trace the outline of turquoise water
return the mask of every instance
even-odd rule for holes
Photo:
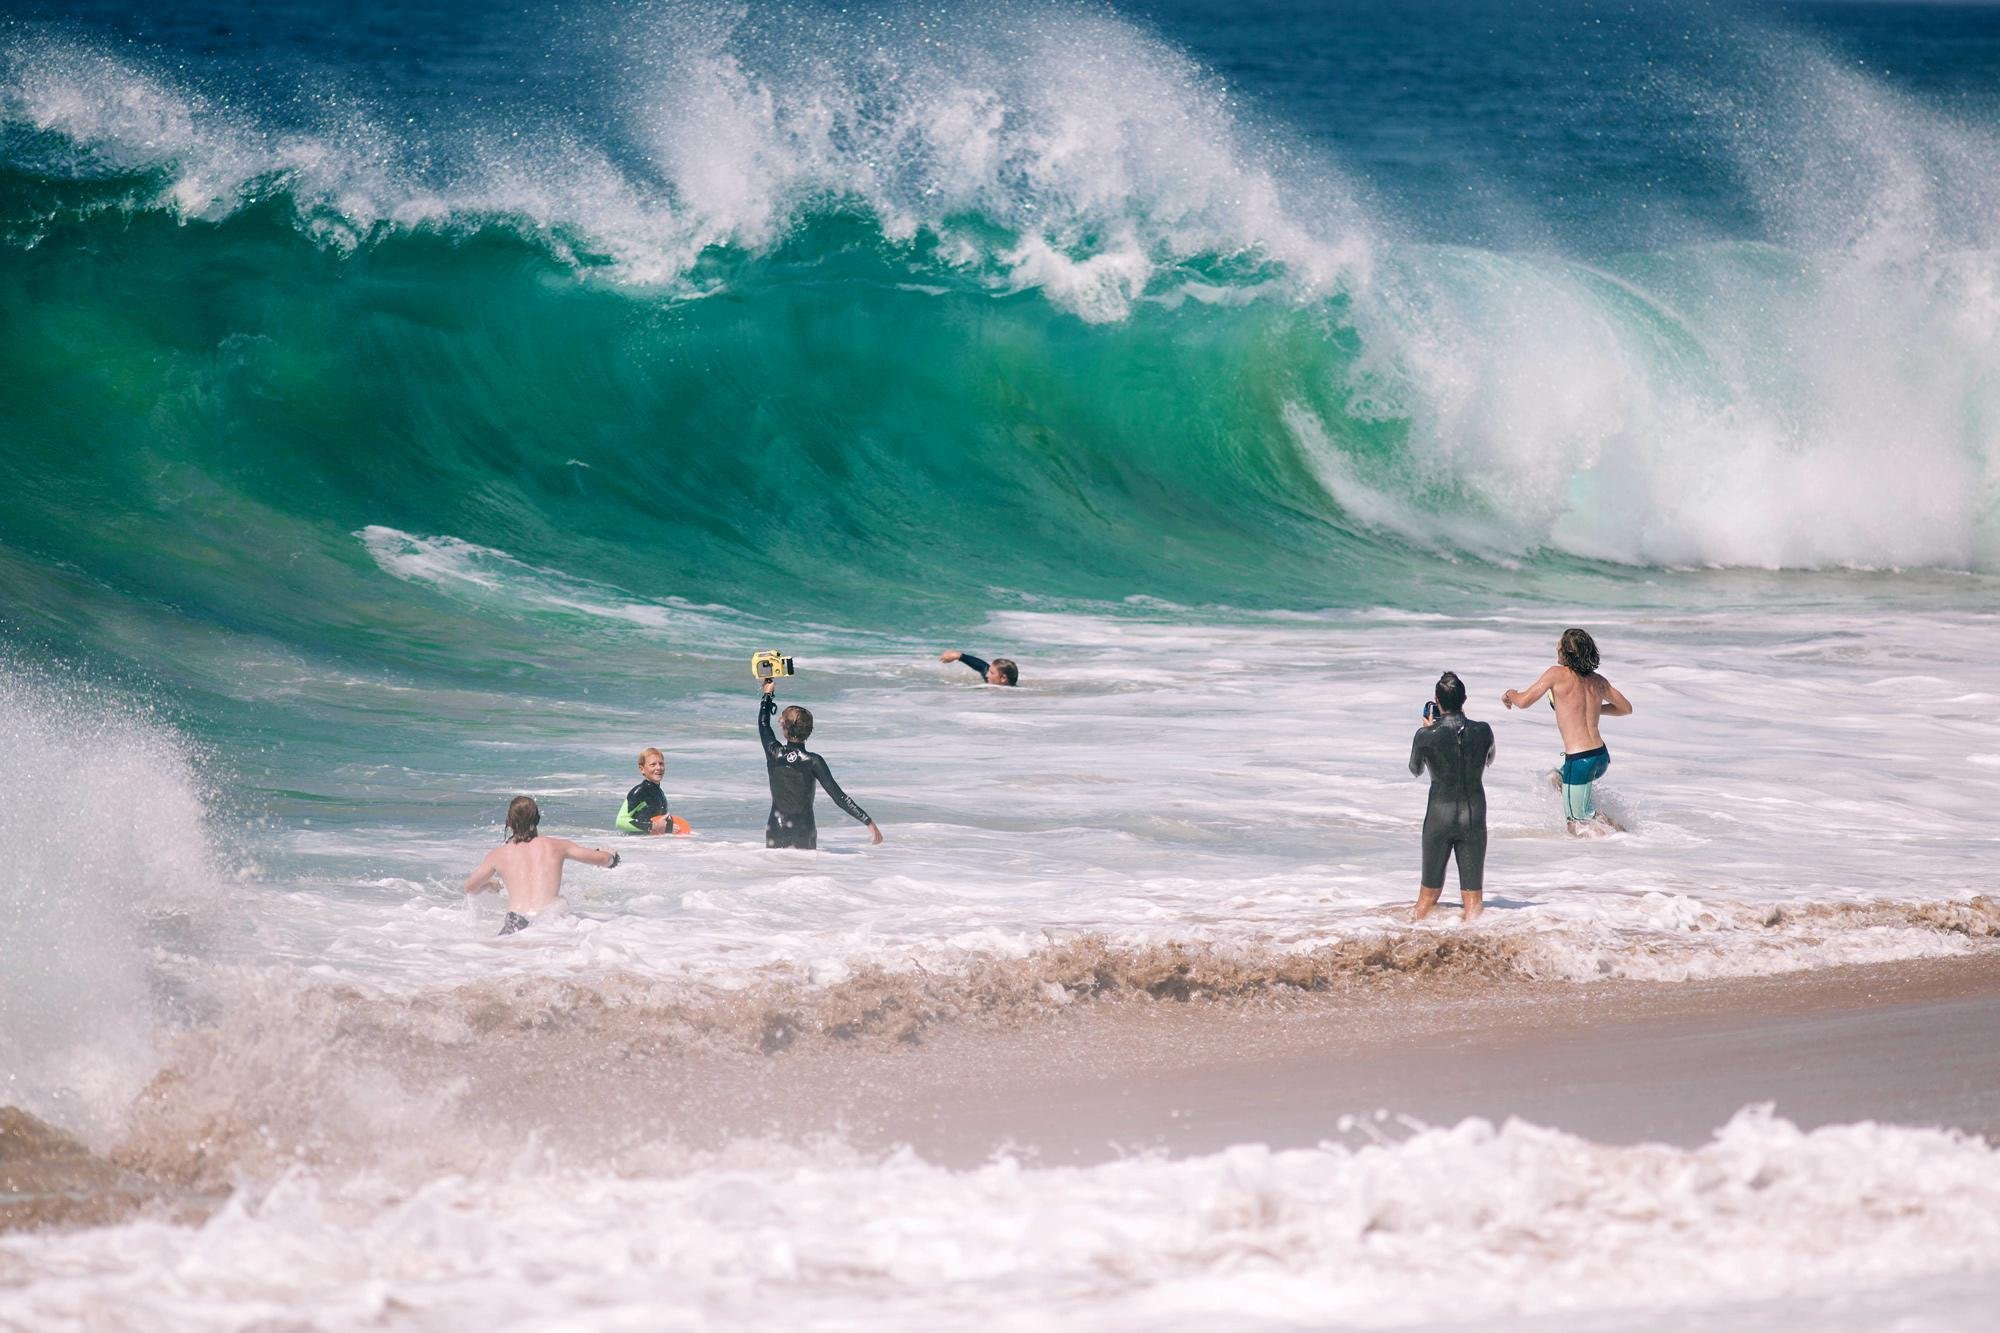
[[[238,1326],[280,1307],[323,1326],[539,1326],[615,1319],[925,1322],[1006,1301],[1026,1326],[1213,1326],[1287,1290],[1267,1322],[1402,1319],[1530,1319],[1587,1302],[1586,1324],[1635,1299],[1676,1323],[1714,1299],[1866,1313],[1829,1225],[1886,1281],[1970,1271],[1925,1307],[1949,1324],[1991,1289],[1980,1199],[1929,1183],[1986,1179],[1992,1163],[1946,1136],[1862,1125],[1814,1139],[1752,1112],[1699,1152],[1612,1151],[1531,1126],[1432,1131],[1394,1150],[962,1173],[690,1117],[677,1091],[780,1031],[882,1089],[900,1077],[883,1013],[1035,1025],[1094,989],[1142,995],[1159,956],[1210,959],[1252,996],[1291,999],[1303,959],[1337,992],[1445,979],[1482,1009],[1552,982],[1678,982],[1969,954],[2000,929],[1983,885],[2000,787],[2000,78],[2000,9],[1934,5],[1248,4],[399,6],[15,0],[0,28],[0,982],[0,1099],[244,1203],[202,1229],[161,1220],[0,1244],[0,1320]],[[1423,796],[1404,764],[1421,702],[1448,667],[1496,729],[1488,917],[1475,931],[1408,926]],[[459,893],[515,793],[537,794],[552,832],[600,842],[649,744],[694,838],[628,842],[615,872],[572,868],[565,912],[497,940],[498,905]],[[1546,776],[1560,745],[1547,709],[1506,713],[1568,624],[1591,626],[1637,714],[1606,724],[1613,838],[1571,839]],[[748,656],[792,652],[819,749],[887,834],[881,847],[823,803],[820,854],[767,853]],[[1554,1179],[1604,1267],[1580,1289],[1565,1249],[1507,1211]],[[1313,1232],[1347,1195],[1404,1201],[1412,1240]],[[513,1216],[578,1242],[549,1271],[494,1260]],[[1757,1272],[1722,1273],[1684,1239],[1740,1224]],[[1017,657],[1021,689],[985,689],[937,652]],[[1481,1279],[1435,1269],[1434,1225],[1468,1238]],[[862,1226],[832,1199],[889,1200]],[[1217,1235],[1187,1241],[1197,1193]]]
[[[805,690],[855,706],[948,644],[1008,652],[1005,616],[1081,616],[1232,629],[1278,614],[1592,615],[1821,613],[1842,603],[1978,614],[1999,552],[1993,115],[2000,20],[1979,9],[1848,6],[1603,12],[1589,6],[1262,7],[1247,15],[1195,6],[712,10],[679,4],[492,17],[447,5],[357,25],[311,3],[151,14],[111,4],[19,11],[0,44],[0,417],[12,484],[0,492],[0,627],[11,662],[108,687],[198,744],[227,836],[283,880],[304,823],[459,835],[486,828],[496,794],[596,765],[589,800],[613,803],[635,734],[723,730],[750,651],[775,644],[802,657]],[[719,766],[687,794],[754,830],[757,792]],[[332,893],[377,861],[335,858]]]
[[[0,214],[5,435],[16,481],[0,508],[15,633],[152,670],[142,638],[191,622],[383,665],[481,672],[510,657],[569,672],[561,627],[524,605],[471,607],[390,577],[356,534],[372,527],[469,544],[637,598],[861,627],[964,625],[1019,597],[1283,608],[1458,605],[1576,573],[1663,566],[1992,568],[1995,536],[1986,85],[1997,43],[1980,11],[1856,6],[1703,13],[1445,5],[1392,13],[1276,7],[1226,22],[1195,6],[1117,16],[1101,9],[773,11],[753,20],[681,6],[486,24],[448,6],[356,32],[301,4],[257,16],[149,18],[107,5],[14,22],[6,39]],[[533,41],[563,56],[553,70],[526,60]]]
[[[358,24],[303,3],[149,13],[111,4],[19,9],[0,40],[0,428],[12,482],[0,495],[1,627],[13,662],[73,671],[167,714],[208,752],[220,799],[254,824],[440,807],[456,827],[517,778],[482,752],[503,699],[530,733],[586,699],[617,730],[650,716],[689,726],[703,698],[739,687],[750,650],[779,644],[836,690],[866,685],[858,658],[986,638],[994,615],[1047,612],[1220,624],[1281,612],[1808,607],[1848,598],[1978,609],[1999,553],[1993,129],[2000,21],[1982,9],[1849,5],[1761,8],[1272,5],[1228,14],[1196,5],[713,10],[677,4],[491,16],[445,4]]]

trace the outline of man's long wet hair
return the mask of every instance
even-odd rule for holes
[[[1434,690],[1434,696],[1440,707],[1449,713],[1461,712],[1467,696],[1465,687],[1460,679],[1454,672],[1446,671],[1439,677]]]
[[[1587,676],[1595,672],[1600,662],[1599,651],[1590,634],[1581,628],[1569,628],[1563,634],[1559,643],[1558,656],[1561,663],[1580,676]]]
[[[523,843],[531,841],[538,835],[540,814],[538,804],[532,797],[518,796],[510,802],[506,815],[507,841],[511,843]]]
[[[802,706],[793,705],[785,708],[780,715],[780,726],[787,740],[793,743],[802,744],[809,738],[814,726],[814,720],[810,711]]]

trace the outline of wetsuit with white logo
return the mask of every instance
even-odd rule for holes
[[[767,823],[767,848],[816,849],[816,825],[814,816],[815,784],[822,786],[843,811],[864,825],[870,822],[869,816],[835,782],[823,758],[794,742],[779,743],[770,724],[776,704],[773,694],[762,695],[758,722],[760,736],[767,759],[767,774],[773,803]]]
[[[1486,804],[1482,772],[1492,761],[1496,750],[1490,725],[1466,719],[1461,712],[1447,712],[1435,724],[1418,729],[1414,738],[1409,763],[1411,774],[1421,776],[1428,767],[1431,785],[1422,836],[1422,887],[1441,889],[1447,861],[1455,852],[1461,892],[1483,892],[1483,867],[1487,844]]]

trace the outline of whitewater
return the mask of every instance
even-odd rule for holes
[[[516,1328],[927,1325],[1202,1327],[1975,1327],[1996,1293],[1993,1122],[1805,1114],[1754,1091],[1695,1135],[1601,1139],[1473,1106],[1443,1119],[1302,1096],[1235,1137],[1063,1139],[1062,1078],[1143,1084],[1265,1023],[1353,1020],[1357,1068],[1409,1006],[1471,1058],[1523,1038],[1486,1014],[1561,1025],[1679,995],[1738,997],[1990,964],[2000,762],[2000,107],[1988,103],[2000,32],[1975,10],[1834,5],[1595,18],[1463,2],[1220,18],[1204,6],[614,6],[341,28],[315,2],[157,17],[98,0],[0,22],[0,800],[0,1103],[59,1136],[0,1119],[0,1327]],[[1423,700],[1449,668],[1496,731],[1486,920],[1410,927],[1424,791],[1404,766]],[[1571,839],[1548,777],[1561,748],[1549,711],[1504,712],[1572,623],[1589,627],[1637,714],[1606,722],[1613,838]],[[880,848],[823,801],[819,854],[767,853],[750,652],[793,653],[817,748],[887,835]],[[622,851],[617,869],[570,868],[564,914],[500,940],[498,904],[459,892],[517,793],[540,799],[547,831]],[[648,744],[691,838],[617,841],[610,822]],[[967,1093],[986,1061],[1048,1103],[989,1133]],[[984,688],[944,648],[1019,660],[1020,689]]]

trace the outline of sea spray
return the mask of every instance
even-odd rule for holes
[[[7,961],[0,973],[0,1099],[100,1139],[116,1126],[151,1069],[159,1018],[150,949],[155,921],[200,914],[211,905],[218,872],[197,770],[186,742],[125,700],[8,664],[0,691],[0,747],[8,757],[0,783],[0,934]]]

